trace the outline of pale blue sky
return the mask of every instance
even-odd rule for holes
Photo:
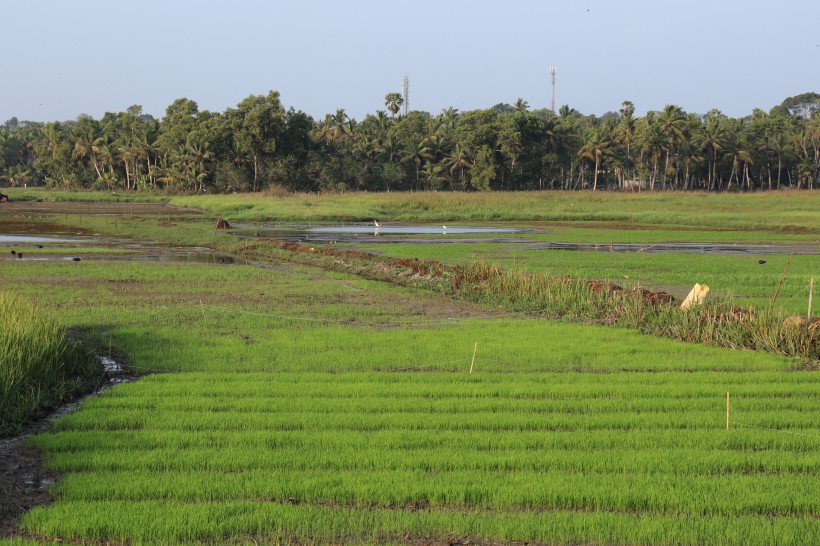
[[[558,66],[556,107],[565,103],[587,115],[616,111],[624,100],[634,101],[638,115],[674,103],[691,112],[703,113],[714,107],[733,117],[748,115],[756,107],[768,110],[789,96],[820,89],[820,0],[741,1],[705,0],[666,2],[659,0],[507,1],[415,0],[406,2],[305,0],[299,2],[142,0],[0,0],[0,123],[15,115],[21,120],[45,121],[73,119],[83,112],[99,119],[107,111],[123,111],[134,103],[158,118],[172,101],[183,96],[197,102],[202,110],[223,111],[250,95],[279,90],[285,106],[302,110],[319,119],[341,107],[357,119],[384,107],[384,94],[401,90],[402,76],[409,75],[411,107],[436,114],[449,105],[465,111],[523,98],[534,108],[549,107],[549,65]]]

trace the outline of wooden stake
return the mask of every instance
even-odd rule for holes
[[[726,429],[729,430],[730,428],[730,394],[727,390],[726,399]]]
[[[809,294],[808,305],[807,320],[807,324],[811,323],[812,313],[812,303],[814,283],[813,277],[810,281]]]
[[[474,351],[473,355],[470,369],[469,373],[472,373],[476,356],[477,348],[477,342],[476,340],[474,347]]]

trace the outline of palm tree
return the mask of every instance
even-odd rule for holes
[[[784,132],[777,132],[768,137],[766,147],[777,157],[778,165],[776,184],[776,188],[779,189],[781,184],[781,173],[784,160],[791,152],[789,140]],[[769,187],[771,190],[771,181]]]
[[[203,185],[208,176],[208,166],[214,158],[214,154],[210,150],[210,142],[203,139],[189,138],[189,142],[185,145],[185,154],[191,165],[190,170],[195,189],[201,193],[203,189]]]
[[[683,111],[679,106],[671,105],[666,105],[663,110],[658,116],[658,121],[661,135],[665,142],[666,159],[663,180],[664,189],[665,188],[667,172],[670,170],[671,155],[676,152],[687,139],[687,119]],[[677,167],[675,171],[677,174]]]
[[[442,110],[442,111],[437,118],[441,121],[440,128],[442,131],[446,131],[454,129],[458,121],[460,114],[458,109],[452,107],[448,107],[447,109]]]
[[[520,96],[516,101],[514,105],[515,110],[518,111],[527,111],[529,107],[528,102],[522,98]]]
[[[442,175],[444,168],[442,165],[436,164],[431,161],[427,161],[421,171],[421,173],[426,183],[426,189],[439,189],[444,181],[446,181],[446,177]]]
[[[726,155],[731,159],[732,169],[727,186],[727,190],[731,187],[732,181],[736,180],[741,189],[745,183],[749,189],[751,187],[751,183],[748,172],[748,165],[753,164],[753,160],[744,124],[742,120],[732,120],[732,124],[728,133],[728,137],[726,147]],[[741,180],[741,165],[743,168],[743,180]]]
[[[458,172],[460,185],[461,188],[466,187],[465,175],[465,171],[470,169],[471,165],[467,152],[461,144],[462,143],[456,143],[448,158],[446,158],[446,163],[449,167],[449,171],[452,177]]]
[[[99,179],[103,177],[97,160],[97,156],[100,152],[101,145],[104,144],[104,138],[96,134],[94,124],[92,118],[81,118],[76,127],[74,134],[74,146],[71,158],[82,161],[86,159],[90,159]]]
[[[635,120],[633,116],[634,112],[634,106],[632,102],[628,101],[624,101],[620,110],[621,117],[614,136],[616,140],[626,148],[626,159],[624,167],[631,169],[631,144],[634,137],[636,127]],[[632,178],[632,172],[629,177]]]
[[[650,191],[654,190],[658,169],[658,162],[664,150],[664,141],[655,112],[648,112],[646,116],[636,125],[636,140],[639,145],[641,152],[641,163],[644,157],[648,158],[652,164],[652,172],[649,185]]]
[[[593,191],[597,191],[598,174],[603,157],[609,153],[609,147],[611,143],[610,135],[606,129],[601,127],[591,129],[587,134],[583,146],[579,152],[579,156],[584,159],[588,159],[594,163],[594,170]]]
[[[399,112],[404,101],[403,100],[402,95],[396,92],[392,92],[385,95],[385,105],[391,113],[394,119],[396,115]]]
[[[31,174],[30,170],[21,165],[11,165],[3,176],[0,176],[0,179],[5,179],[11,187],[25,185],[28,183]]]
[[[717,178],[717,167],[718,153],[722,150],[726,136],[724,127],[720,116],[708,116],[703,130],[701,148],[705,153],[707,158],[708,176],[708,189],[713,190],[715,186]]]
[[[325,142],[331,149],[345,138],[350,136],[352,132],[351,120],[344,109],[338,109],[334,115],[327,114],[323,122],[316,128],[316,136],[317,140]]]
[[[379,137],[383,136],[391,126],[391,118],[387,118],[387,112],[382,110],[378,110],[374,116]]]
[[[415,189],[418,189],[419,174],[421,166],[427,161],[432,159],[431,151],[428,145],[427,139],[425,139],[415,144],[408,150],[406,155],[399,161],[403,163],[411,162],[415,168]]]

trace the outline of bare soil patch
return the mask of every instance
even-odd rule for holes
[[[19,533],[18,520],[23,513],[35,507],[50,503],[52,498],[48,491],[48,487],[57,481],[58,477],[56,473],[45,472],[42,468],[43,456],[40,451],[27,445],[27,441],[33,436],[46,431],[54,420],[75,410],[80,402],[72,402],[61,407],[42,419],[30,425],[21,435],[10,438],[0,439],[0,537],[24,536]]]
[[[203,215],[203,211],[197,209],[180,207],[159,203],[130,203],[108,202],[71,202],[49,201],[27,201],[25,202],[11,202],[0,204],[0,210],[4,214],[47,215],[70,214],[97,215],[162,215],[166,216]]]

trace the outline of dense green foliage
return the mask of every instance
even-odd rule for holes
[[[525,102],[462,113],[450,107],[436,116],[418,110],[396,117],[401,104],[389,94],[384,104],[394,115],[381,110],[357,122],[341,109],[318,121],[303,112],[284,108],[275,90],[266,95],[250,96],[223,113],[200,111],[195,101],[184,98],[172,102],[161,121],[143,113],[140,105],[123,112],[106,114],[100,121],[81,114],[75,121],[40,123],[10,120],[0,129],[0,177],[11,186],[42,185],[57,188],[94,188],[112,190],[168,190],[174,192],[218,192],[255,191],[275,186],[300,191],[357,190],[449,190],[616,189],[629,190],[682,189],[727,190],[732,189],[813,188],[820,174],[820,118],[817,114],[818,95],[811,93],[789,98],[768,113],[758,109],[743,119],[732,119],[715,110],[699,116],[672,105],[638,118],[633,104],[626,100],[618,112],[588,117],[564,105],[559,111],[528,111]]]
[[[18,432],[21,426],[44,410],[69,399],[83,389],[83,381],[91,374],[102,372],[99,363],[76,343],[67,339],[65,330],[58,323],[54,316],[20,297],[7,292],[0,292],[0,437]]]

